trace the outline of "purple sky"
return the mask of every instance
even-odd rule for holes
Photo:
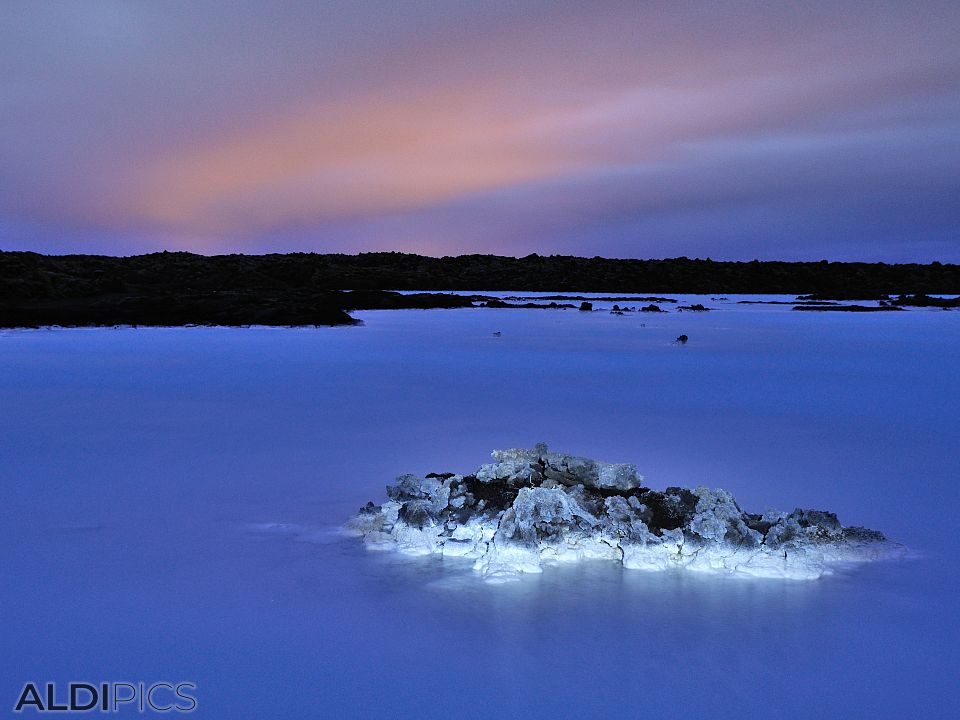
[[[6,0],[0,14],[0,249],[131,254],[163,249],[221,252],[401,250],[436,255],[481,252],[732,259],[960,260],[960,2],[774,2],[583,2],[463,2],[452,0],[310,2],[86,0],[78,3]]]

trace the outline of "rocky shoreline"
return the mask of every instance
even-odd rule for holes
[[[841,563],[870,561],[903,555],[904,547],[885,538],[881,532],[854,526],[842,526],[833,512],[799,508],[789,513],[769,510],[761,514],[744,512],[730,494],[721,489],[669,487],[662,491],[647,488],[633,465],[602,462],[550,451],[543,444],[531,449],[494,450],[494,462],[480,467],[474,474],[432,473],[423,477],[403,475],[387,488],[388,503],[368,503],[344,528],[349,534],[361,537],[369,548],[418,555],[436,554],[473,560],[473,568],[485,581],[511,580],[524,573],[537,573],[551,563],[598,559],[620,562],[625,568],[652,571],[681,570],[768,578],[815,579],[832,572],[831,567]]]
[[[710,294],[714,293],[791,294],[814,291],[818,297],[876,298],[892,306],[956,307],[959,301],[922,295],[960,292],[960,265],[898,265],[846,263],[718,262],[697,259],[635,260],[532,255],[522,258],[476,255],[436,258],[398,253],[365,253],[357,255],[312,254],[200,256],[181,252],[122,257],[84,255],[46,256],[32,252],[0,252],[0,327],[151,325],[261,325],[294,326],[359,324],[349,313],[353,310],[466,307],[564,309],[605,301],[645,303],[637,311],[666,312],[658,303],[677,304],[676,299],[648,293]],[[482,294],[486,290],[563,293],[544,297],[514,296],[505,299]],[[699,304],[677,307],[688,312],[711,309]],[[588,298],[576,292],[603,292],[604,298]],[[916,293],[893,300],[884,293]],[[633,311],[628,307],[615,310],[615,315]],[[856,307],[836,306],[837,310],[856,311]],[[645,294],[640,298],[618,293]],[[404,294],[395,290],[424,291]]]

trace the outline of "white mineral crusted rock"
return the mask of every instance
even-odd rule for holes
[[[799,508],[790,513],[768,511],[762,515],[745,513],[729,493],[721,489],[669,487],[661,492],[646,488],[633,465],[607,463],[549,451],[544,444],[531,449],[494,450],[492,463],[483,465],[473,474],[402,475],[387,490],[389,501],[381,505],[369,503],[345,525],[345,531],[361,537],[370,549],[393,550],[415,555],[437,554],[474,560],[474,569],[488,582],[515,579],[520,573],[539,573],[546,564],[595,559],[615,560],[626,568],[651,571],[678,570],[771,578],[814,579],[830,573],[832,566],[901,556],[905,549],[876,531],[858,527],[842,527],[834,513]]]

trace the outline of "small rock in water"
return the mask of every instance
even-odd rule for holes
[[[689,339],[687,335],[686,334],[682,334],[676,338],[675,343],[680,344],[685,344],[687,343]]]
[[[593,306],[591,302],[584,301],[580,303],[579,310],[581,311],[588,312],[593,310]]]

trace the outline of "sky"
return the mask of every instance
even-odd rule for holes
[[[405,251],[439,256],[472,253],[735,259],[960,261],[960,2],[931,0],[670,2],[397,0],[336,1],[4,0],[0,11],[0,250],[127,255],[166,249],[206,253]]]

